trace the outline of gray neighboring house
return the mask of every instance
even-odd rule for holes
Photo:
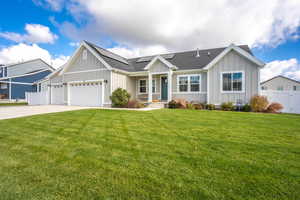
[[[272,78],[261,83],[261,90],[269,90],[286,91],[300,91],[300,82],[286,77],[281,75],[280,75]]]
[[[193,101],[218,105],[224,102],[230,102],[242,104],[248,103],[251,97],[259,93],[260,74],[260,70],[265,64],[257,59],[252,53],[247,45],[237,46],[233,44],[227,47],[210,49],[198,50],[165,54],[128,59],[104,49],[89,42],[83,41],[76,51],[66,64],[39,82],[43,91],[48,91],[51,104],[79,105],[80,106],[111,106],[110,96],[115,89],[122,88],[127,90],[131,94],[132,98],[144,102],[149,102],[158,101],[165,102],[175,99],[185,99],[189,101]]]

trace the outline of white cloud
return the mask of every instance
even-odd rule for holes
[[[33,59],[40,58],[47,62],[49,64],[56,68],[59,67],[65,63],[69,57],[67,56],[60,55],[56,57],[51,56],[51,54],[46,50],[40,47],[36,44],[29,45],[23,43],[19,43],[19,44],[8,47],[7,47],[0,49],[0,64],[2,64],[15,63]]]
[[[260,47],[265,45],[273,47],[290,39],[295,39],[298,35],[297,30],[300,24],[300,0],[290,0],[286,1],[278,0],[248,0],[244,1],[234,0],[201,1],[197,0],[181,1],[183,0],[155,0],[147,1],[133,0],[129,1],[107,0],[74,0],[67,6],[75,19],[84,21],[84,26],[76,26],[70,22],[66,22],[61,25],[61,31],[76,41],[84,39],[93,41],[101,44],[109,38],[115,41],[121,46],[126,46],[134,54],[141,49],[153,46],[161,46],[169,51],[173,51],[221,46],[225,46],[233,42],[237,44],[248,44],[253,47]]]
[[[293,79],[298,80],[300,81],[300,64],[297,59],[293,58],[292,59],[286,60],[277,60],[267,63],[265,67],[261,70],[261,80],[264,81],[269,79],[275,76],[280,75],[286,76]]]
[[[26,24],[25,29],[27,33],[26,34],[22,34],[11,32],[0,32],[0,37],[17,42],[21,42],[40,43],[54,43],[54,42],[58,37],[58,36],[50,31],[49,27],[43,25],[37,24]]]
[[[47,8],[49,8],[54,11],[61,11],[64,5],[64,0],[33,0],[33,1],[36,5],[41,6]]]

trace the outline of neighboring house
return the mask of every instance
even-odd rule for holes
[[[11,99],[9,100],[25,99],[25,92],[37,91],[37,86],[33,83],[42,79],[55,70],[52,67],[42,60],[40,59],[32,60],[20,63],[8,65],[4,65],[0,66],[0,99]]]
[[[270,90],[287,91],[300,91],[300,82],[283,76],[281,75],[280,75],[272,78],[261,83],[261,90]]]
[[[265,64],[254,57],[248,46],[244,45],[240,46],[231,45],[227,47],[165,54],[127,59],[116,54],[85,41],[84,40],[74,54],[64,66],[39,82],[44,90],[49,90],[50,104],[59,104],[89,106],[111,106],[110,97],[113,91],[118,88],[126,89],[130,93],[132,98],[143,102],[164,101],[166,102],[172,99],[187,99],[185,100],[219,105],[224,102],[230,102],[242,104],[248,103],[251,97],[259,93],[260,70]]]

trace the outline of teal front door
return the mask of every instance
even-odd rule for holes
[[[162,102],[164,99],[165,101],[168,100],[168,81],[167,77],[161,77],[161,98]]]

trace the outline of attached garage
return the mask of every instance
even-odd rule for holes
[[[63,105],[64,103],[64,88],[62,84],[58,85],[52,85],[51,88],[51,104],[59,105]]]
[[[68,104],[74,106],[85,106],[98,107],[103,106],[104,97],[104,93],[103,82],[101,81],[87,81],[83,82],[72,82],[68,84],[68,97],[69,101]]]

